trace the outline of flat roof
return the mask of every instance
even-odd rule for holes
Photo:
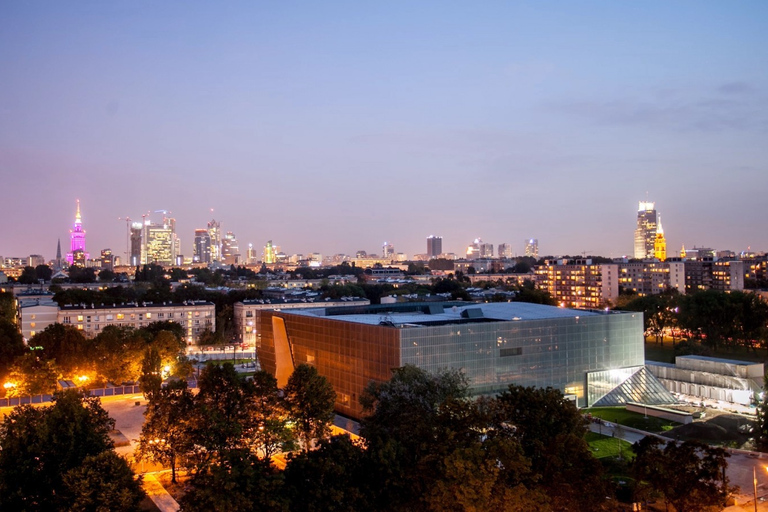
[[[141,303],[105,304],[81,305],[83,304],[66,305],[61,307],[61,311],[72,310],[93,310],[116,309],[139,308],[151,308],[174,307],[214,306],[214,303],[206,301],[188,301],[186,302],[176,303],[168,302],[164,303],[160,302],[155,303],[151,302]]]
[[[552,319],[597,316],[608,314],[627,314],[632,312],[609,312],[568,309],[531,303],[517,302],[483,303],[469,303],[458,305],[454,302],[440,308],[441,303],[428,303],[421,306],[407,303],[366,307],[362,313],[359,308],[353,312],[346,313],[334,309],[333,314],[325,315],[329,308],[297,309],[285,313],[329,318],[341,321],[371,325],[378,325],[384,322],[391,323],[393,327],[401,327],[410,324],[417,326],[427,325],[475,322]]]
[[[685,355],[681,356],[676,356],[676,360],[680,358],[705,361],[719,363],[731,364],[736,365],[743,366],[762,365],[763,363],[758,362],[737,360],[717,358],[707,356],[693,355]]]

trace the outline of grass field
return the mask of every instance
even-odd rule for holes
[[[626,441],[592,432],[587,432],[586,436],[586,440],[594,456],[599,459],[608,457],[617,458],[621,452],[621,458],[630,459],[634,458],[634,454],[631,448],[631,443]]]
[[[642,414],[627,411],[624,407],[600,407],[587,409],[584,411],[606,421],[650,432],[662,432],[678,426],[679,423],[649,416],[647,418]]]

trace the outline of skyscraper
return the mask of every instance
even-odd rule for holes
[[[142,254],[143,224],[140,222],[132,222],[130,229],[130,255],[129,264],[134,267],[140,265],[142,262]]]
[[[208,224],[208,231],[211,242],[211,261],[220,261],[222,257],[221,253],[222,243],[221,229],[220,222],[218,222],[213,218]]]
[[[275,248],[272,243],[272,240],[269,240],[266,245],[264,249],[263,259],[263,263],[267,264],[271,264],[276,262],[276,252]]]
[[[393,244],[386,242],[385,241],[382,247],[382,254],[383,258],[393,257],[394,255],[394,248]]]
[[[211,251],[212,246],[210,234],[207,229],[196,229],[194,239],[194,249],[193,262],[200,263],[209,264],[212,262]]]
[[[526,240],[525,247],[525,256],[536,258],[538,258],[539,251],[538,246],[538,240],[531,238]]]
[[[431,259],[439,257],[442,253],[442,237],[438,236],[428,236],[427,239],[427,258]]]
[[[221,259],[222,263],[230,265],[236,265],[240,263],[239,244],[233,232],[228,231],[222,240],[222,257]]]
[[[498,257],[501,258],[507,258],[507,259],[512,257],[512,249],[510,244],[504,243],[502,243],[498,245]]]
[[[635,230],[634,247],[634,258],[641,259],[653,258],[654,254],[654,248],[657,232],[657,213],[655,209],[655,203],[640,201],[637,216],[637,226]]]
[[[89,256],[87,252],[85,252],[86,244],[86,232],[83,230],[79,199],[77,201],[75,222],[71,231],[70,229],[71,249],[67,256],[67,261],[69,265],[85,266],[85,263]]]
[[[164,222],[163,224],[156,224],[152,223],[145,225],[144,254],[144,264],[153,263],[162,266],[173,266],[175,262],[175,245],[173,229],[169,224]]]
[[[467,259],[477,259],[479,258],[484,259],[493,257],[493,244],[483,242],[480,238],[474,240],[472,244],[468,246],[466,255]]]

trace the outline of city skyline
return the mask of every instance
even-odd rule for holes
[[[173,212],[184,256],[191,259],[195,229],[204,229],[213,217],[237,236],[242,253],[250,242],[259,252],[269,239],[289,254],[379,252],[385,240],[407,255],[424,254],[426,237],[435,232],[443,236],[443,251],[462,255],[474,239],[510,244],[513,254],[523,254],[526,239],[538,238],[540,254],[597,254],[613,257],[632,254],[636,202],[653,199],[663,216],[668,256],[674,257],[682,247],[767,251],[762,191],[768,190],[768,104],[766,56],[768,3],[754,1],[731,5],[715,2],[619,4],[604,2],[540,5],[493,3],[475,6],[438,3],[353,6],[334,2],[322,6],[169,4],[117,4],[7,3],[0,6],[0,60],[8,78],[0,83],[0,173],[4,191],[0,212],[9,222],[0,243],[0,256],[54,255],[57,239],[67,240],[77,198],[93,256],[106,247],[125,258],[126,218],[161,209]]]

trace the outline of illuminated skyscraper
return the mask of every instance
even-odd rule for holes
[[[480,258],[482,259],[489,258],[493,258],[493,244],[483,242],[480,238],[474,240],[472,244],[468,246],[466,255],[467,259],[476,259]]]
[[[658,218],[658,227],[655,241],[654,246],[654,257],[660,261],[666,261],[666,242],[663,229],[661,222],[660,215]]]
[[[210,235],[207,229],[196,229],[194,239],[194,249],[193,262],[200,263],[209,264],[212,262],[211,253],[212,244]]]
[[[239,244],[233,232],[228,231],[222,240],[222,263],[230,265],[238,265],[240,262]]]
[[[386,242],[385,241],[382,247],[382,254],[383,258],[389,258],[394,256],[394,248],[393,244]]]
[[[539,251],[538,246],[538,240],[531,238],[526,240],[525,247],[525,256],[536,258],[538,258]]]
[[[652,258],[654,255],[654,248],[657,232],[657,213],[655,209],[655,203],[640,201],[637,216],[637,226],[635,231],[634,246],[634,258],[641,259]]]
[[[427,259],[435,258],[439,257],[442,253],[442,237],[438,236],[428,236],[427,239]]]
[[[86,244],[86,233],[83,229],[81,216],[79,198],[77,201],[76,216],[74,225],[72,230],[70,230],[71,244],[71,249],[67,256],[67,261],[69,265],[85,266],[85,262],[89,256],[87,252],[85,252]]]
[[[276,252],[275,248],[272,244],[272,240],[269,240],[264,248],[263,263],[267,264],[271,264],[276,262]]]
[[[504,243],[500,243],[502,244],[499,244],[497,249],[498,257],[501,258],[507,258],[507,259],[512,257],[512,249],[510,244]]]
[[[222,257],[221,251],[222,247],[222,239],[220,222],[218,222],[213,218],[208,224],[208,231],[211,242],[211,261],[221,261]]]

